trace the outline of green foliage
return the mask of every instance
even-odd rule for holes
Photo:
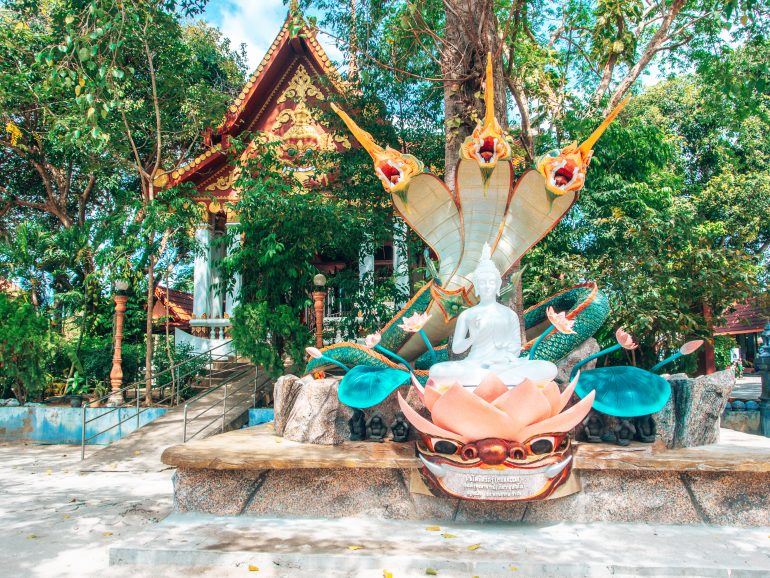
[[[358,259],[393,238],[393,222],[389,199],[371,170],[371,161],[364,151],[355,149],[341,153],[310,153],[304,163],[315,168],[318,185],[304,188],[279,157],[273,144],[258,145],[252,159],[247,161],[236,185],[242,195],[235,207],[240,222],[222,242],[230,243],[233,235],[242,236],[243,242],[238,251],[225,261],[224,270],[230,278],[235,271],[242,271],[242,305],[235,311],[232,334],[238,350],[273,372],[282,372],[286,356],[297,362],[305,359],[304,347],[309,344],[312,336],[308,323],[302,321],[311,303],[310,295],[319,260],[337,262],[334,272],[327,271],[329,289],[346,301],[349,314],[336,328],[347,338],[380,326],[394,313],[393,303],[406,297],[398,295],[391,279],[359,278]],[[373,123],[382,111],[376,101],[368,102],[364,99],[360,106],[362,122],[380,137],[385,129]],[[324,121],[343,129],[338,119],[328,116]]]
[[[609,295],[613,310],[610,329],[621,324],[637,334],[641,344],[638,354],[641,364],[651,364],[662,351],[675,349],[687,338],[694,336],[709,338],[722,313],[729,305],[759,291],[766,273],[762,261],[770,235],[766,214],[770,207],[770,179],[751,157],[761,158],[770,143],[755,144],[770,128],[759,112],[748,122],[741,121],[726,97],[702,89],[704,78],[692,76],[661,83],[636,99],[619,123],[609,129],[598,143],[584,192],[570,215],[524,259],[530,265],[524,283],[527,300],[533,302],[572,282],[594,278]],[[578,136],[591,129],[577,122],[572,129]],[[748,155],[736,143],[753,142]],[[704,306],[711,310],[713,318],[706,317]]]
[[[37,399],[45,389],[46,381],[43,364],[52,346],[48,320],[39,314],[32,305],[22,300],[13,298],[0,293],[0,366],[0,378],[9,385],[17,399],[23,404],[30,398]]]
[[[731,365],[731,349],[737,346],[734,338],[728,335],[718,335],[714,337],[714,349],[715,365],[718,370],[722,370],[725,369]]]
[[[155,376],[155,387],[161,388],[165,396],[170,396],[173,387],[175,396],[178,388],[180,400],[188,399],[196,393],[191,387],[196,381],[199,376],[203,374],[208,361],[208,357],[197,354],[189,344],[175,344],[172,337],[169,344],[164,343],[165,338],[161,338],[161,343],[154,349],[154,364],[157,369]],[[167,346],[168,344],[171,354],[171,359],[169,359]],[[173,372],[168,369],[175,366]]]
[[[240,90],[244,74],[244,59],[215,28],[181,17],[201,9],[201,2],[107,2],[100,0],[81,2],[25,0],[5,3],[0,13],[0,276],[14,280],[30,293],[32,303],[51,318],[71,356],[63,361],[59,355],[50,364],[57,381],[72,376],[73,360],[86,366],[79,374],[102,383],[110,369],[113,304],[109,298],[115,278],[128,278],[132,283],[125,328],[124,368],[132,378],[137,375],[129,352],[142,342],[148,282],[157,283],[157,274],[149,281],[146,273],[151,257],[160,271],[189,259],[194,247],[187,230],[199,216],[197,207],[188,201],[189,188],[150,192],[147,187],[155,168],[178,166],[187,155],[200,153],[200,132],[220,119],[230,99]],[[102,350],[90,347],[91,340],[104,342]]]

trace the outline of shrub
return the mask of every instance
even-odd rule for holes
[[[25,403],[28,398],[36,399],[44,392],[46,383],[44,368],[52,348],[51,337],[48,320],[39,315],[35,307],[25,301],[0,294],[0,377],[10,388],[20,403]]]

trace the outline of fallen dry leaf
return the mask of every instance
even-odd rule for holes
[[[438,571],[435,569],[431,568],[427,568],[425,572],[426,575],[434,576],[438,575]]]
[[[113,534],[112,532],[106,531],[105,533],[104,531],[102,535],[106,537],[112,536]]]
[[[474,551],[480,548],[481,546],[481,544],[474,544],[467,547],[468,550]]]
[[[253,572],[257,572],[259,571],[259,567],[255,565],[250,565],[252,564],[248,565],[248,571]]]
[[[512,565],[512,566],[509,567],[510,570],[514,572],[518,571],[518,567]]]
[[[364,547],[360,545],[352,545],[348,546],[349,551],[350,550],[357,550],[364,549]]]
[[[443,538],[448,539],[456,538],[458,536],[450,533],[443,533],[442,536]]]
[[[383,578],[393,578],[393,573],[387,570],[383,570]]]
[[[428,531],[439,531],[441,530],[440,526],[429,526],[425,528]]]
[[[31,539],[36,539],[37,537],[37,535],[33,533],[30,534],[26,536],[28,537],[26,538]]]

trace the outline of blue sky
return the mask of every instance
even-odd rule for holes
[[[245,44],[250,72],[255,69],[279,31],[288,11],[288,6],[281,0],[210,0],[204,15],[205,20],[219,28],[226,37],[230,39],[234,47]],[[319,33],[318,40],[323,46],[331,60],[338,64],[342,58],[342,54],[326,35]]]

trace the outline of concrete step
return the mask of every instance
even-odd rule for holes
[[[168,468],[160,460],[161,453],[169,446],[183,442],[184,420],[184,404],[170,409],[161,417],[136,430],[127,436],[106,447],[96,450],[91,447],[86,449],[86,459],[80,463],[78,468],[80,472],[103,471],[161,471]],[[188,409],[188,436],[194,435],[198,439],[222,431],[222,404],[211,407],[224,397],[224,388],[220,388],[198,400],[190,402]],[[247,411],[251,407],[253,396],[254,370],[239,379],[234,380],[228,388],[228,407],[224,422],[224,430],[240,427],[248,418]],[[260,370],[257,374],[257,387],[264,383],[268,387],[271,380]],[[243,390],[235,394],[231,392],[244,384]]]
[[[495,524],[479,525],[343,518],[337,519],[288,519],[205,516],[198,514],[173,514],[160,523],[110,548],[110,562],[113,567],[179,567],[183,576],[196,568],[220,568],[220,575],[257,569],[260,576],[388,576],[388,572],[395,578],[406,576],[529,576],[548,577],[599,576],[658,576],[749,577],[770,576],[770,528],[747,528],[708,526],[679,526],[611,523],[532,525]]]

